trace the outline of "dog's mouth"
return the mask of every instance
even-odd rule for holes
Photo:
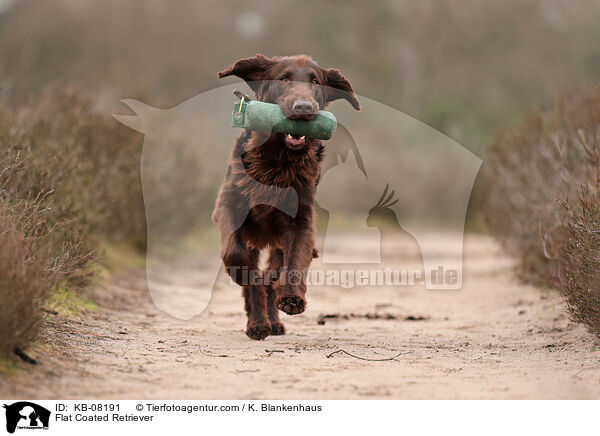
[[[289,133],[285,133],[287,134],[284,134],[284,139],[286,144],[289,148],[293,150],[297,150],[303,147],[307,138],[304,136],[293,135]]]

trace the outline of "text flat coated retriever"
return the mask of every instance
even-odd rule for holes
[[[218,197],[212,220],[218,224],[221,234],[221,256],[228,273],[237,284],[242,285],[248,319],[246,333],[250,338],[260,340],[269,335],[283,335],[285,330],[279,319],[278,309],[290,315],[302,313],[306,306],[306,273],[314,254],[314,196],[320,173],[320,164],[324,155],[324,146],[320,140],[279,133],[269,133],[244,130],[236,141]],[[246,81],[260,101],[278,104],[288,118],[311,119],[331,102],[341,98],[347,100],[356,110],[360,110],[360,104],[348,80],[336,69],[324,69],[306,55],[269,58],[258,54],[253,57],[239,60],[217,75],[221,78],[234,75]],[[269,253],[266,269],[262,272],[258,270],[259,250],[268,247]]]

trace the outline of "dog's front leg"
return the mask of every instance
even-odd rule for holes
[[[274,287],[277,295],[276,304],[278,309],[290,315],[302,313],[306,306],[306,277],[309,265],[313,258],[314,236],[314,231],[312,219],[312,208],[301,206],[292,226],[285,232],[284,243],[282,248],[284,265],[280,276]]]
[[[228,243],[223,253],[223,261],[227,272],[236,283],[242,286],[246,312],[248,317],[246,332],[247,336],[253,339],[258,340],[263,339],[271,333],[271,324],[268,317],[267,308],[267,294],[258,265],[259,251],[255,249],[249,249],[241,237],[241,229],[231,235]]]
[[[255,249],[249,250],[250,262],[248,266],[248,283],[243,285],[243,293],[248,320],[247,322],[246,335],[252,339],[260,340],[271,334],[272,327],[268,317],[267,306],[267,293],[258,267],[259,251]]]

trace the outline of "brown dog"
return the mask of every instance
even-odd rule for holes
[[[279,321],[278,309],[291,315],[302,313],[306,306],[306,273],[314,253],[314,196],[320,173],[320,164],[324,155],[324,147],[320,140],[279,133],[263,133],[244,130],[237,140],[217,199],[213,220],[220,227],[222,248],[221,255],[228,274],[242,287],[248,319],[246,333],[250,338],[260,340],[267,336],[284,334],[284,325]],[[218,74],[219,78],[234,75],[244,79],[255,93],[257,100],[277,104],[288,118],[312,119],[332,101],[342,98],[347,100],[356,110],[360,110],[360,105],[348,80],[336,69],[323,69],[306,55],[272,58],[258,54],[253,58],[242,59]],[[269,253],[266,270],[260,273],[260,280],[249,280],[258,269],[259,249],[268,248]],[[285,213],[285,205],[275,208],[279,200],[266,197],[275,195],[295,206]]]

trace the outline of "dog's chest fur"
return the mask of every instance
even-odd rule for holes
[[[272,135],[265,141],[263,136],[257,135],[246,142],[244,147],[245,151],[242,155],[242,163],[248,176],[265,185],[274,186],[281,188],[292,187],[296,189],[313,188],[319,173],[319,166],[323,156],[323,147],[320,141],[308,140],[305,148],[298,150],[292,150],[287,147],[280,135]]]
[[[267,245],[279,246],[284,242],[280,240],[282,234],[295,224],[296,220],[304,220],[310,217],[304,216],[309,212],[312,216],[312,208],[315,191],[320,171],[320,166],[324,153],[324,147],[320,141],[312,141],[302,150],[290,150],[284,143],[279,135],[271,135],[265,142],[265,137],[257,136],[242,142],[245,150],[241,157],[241,167],[239,168],[237,184],[253,206],[243,226],[246,235],[253,246],[261,248]],[[261,203],[272,187],[283,188],[291,188],[298,196],[298,213],[293,217],[288,215],[276,208]],[[252,183],[252,180],[261,184]]]

